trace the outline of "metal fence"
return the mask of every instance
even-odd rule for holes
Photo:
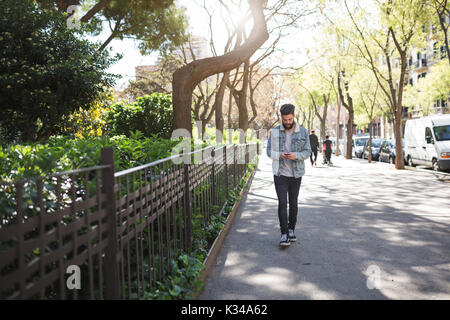
[[[241,145],[228,145],[216,149],[210,147],[190,153],[172,157],[115,173],[114,168],[114,157],[112,149],[102,149],[102,157],[100,166],[66,172],[9,183],[0,183],[0,299],[136,299],[151,291],[158,282],[163,282],[174,270],[173,262],[177,256],[192,249],[193,225],[207,228],[212,215],[218,214],[226,203],[228,191],[235,188],[246,172],[249,164],[254,162],[259,151],[257,143]],[[187,155],[193,161],[184,163],[175,160]]]

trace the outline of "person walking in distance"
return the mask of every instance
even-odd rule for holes
[[[310,157],[311,152],[310,141],[307,130],[294,121],[294,116],[295,106],[291,104],[283,104],[280,109],[282,124],[276,127],[271,130],[267,144],[267,156],[272,159],[272,170],[274,177],[274,183],[278,199],[278,214],[281,233],[280,246],[285,247],[296,241],[295,228],[297,222],[298,208],[298,198],[302,177],[305,173],[305,167],[304,160]],[[289,199],[289,212],[287,209]]]
[[[324,159],[324,163],[332,164],[331,160],[332,150],[332,141],[330,140],[328,135],[326,135],[326,139],[323,143],[323,147],[325,155]]]
[[[318,138],[315,134],[315,132],[316,131],[312,130],[310,135],[309,136],[311,149],[312,151],[310,156],[311,164],[312,166],[316,165],[317,156],[319,145]],[[314,161],[313,158],[313,154],[314,156]]]

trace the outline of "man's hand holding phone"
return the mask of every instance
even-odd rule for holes
[[[295,160],[296,158],[295,154],[291,152],[286,152],[288,153],[283,152],[280,157],[283,159],[286,159]]]

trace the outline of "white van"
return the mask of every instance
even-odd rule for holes
[[[405,156],[409,166],[422,165],[431,167],[435,170],[450,170],[450,114],[447,115],[434,115],[421,118],[408,120],[406,121],[404,137],[405,145]]]

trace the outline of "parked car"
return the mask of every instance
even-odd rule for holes
[[[352,140],[352,145],[353,149],[352,153],[358,158],[362,158],[363,151],[365,143],[369,140],[369,137],[367,136],[354,136]]]
[[[373,161],[377,161],[380,153],[380,148],[383,141],[385,141],[385,139],[372,139],[372,159]],[[369,139],[365,144],[363,153],[363,157],[364,159],[368,159],[369,151]]]
[[[380,148],[379,159],[379,161],[384,162],[388,162],[392,164],[395,164],[396,152],[396,147],[395,140],[384,140]],[[404,159],[405,165],[406,163],[405,151],[404,144],[404,139],[402,139],[402,146]]]
[[[435,170],[450,170],[450,115],[434,115],[416,119],[406,120],[404,137],[405,141],[405,149],[408,165],[412,166],[419,165],[423,165],[431,167]]]

